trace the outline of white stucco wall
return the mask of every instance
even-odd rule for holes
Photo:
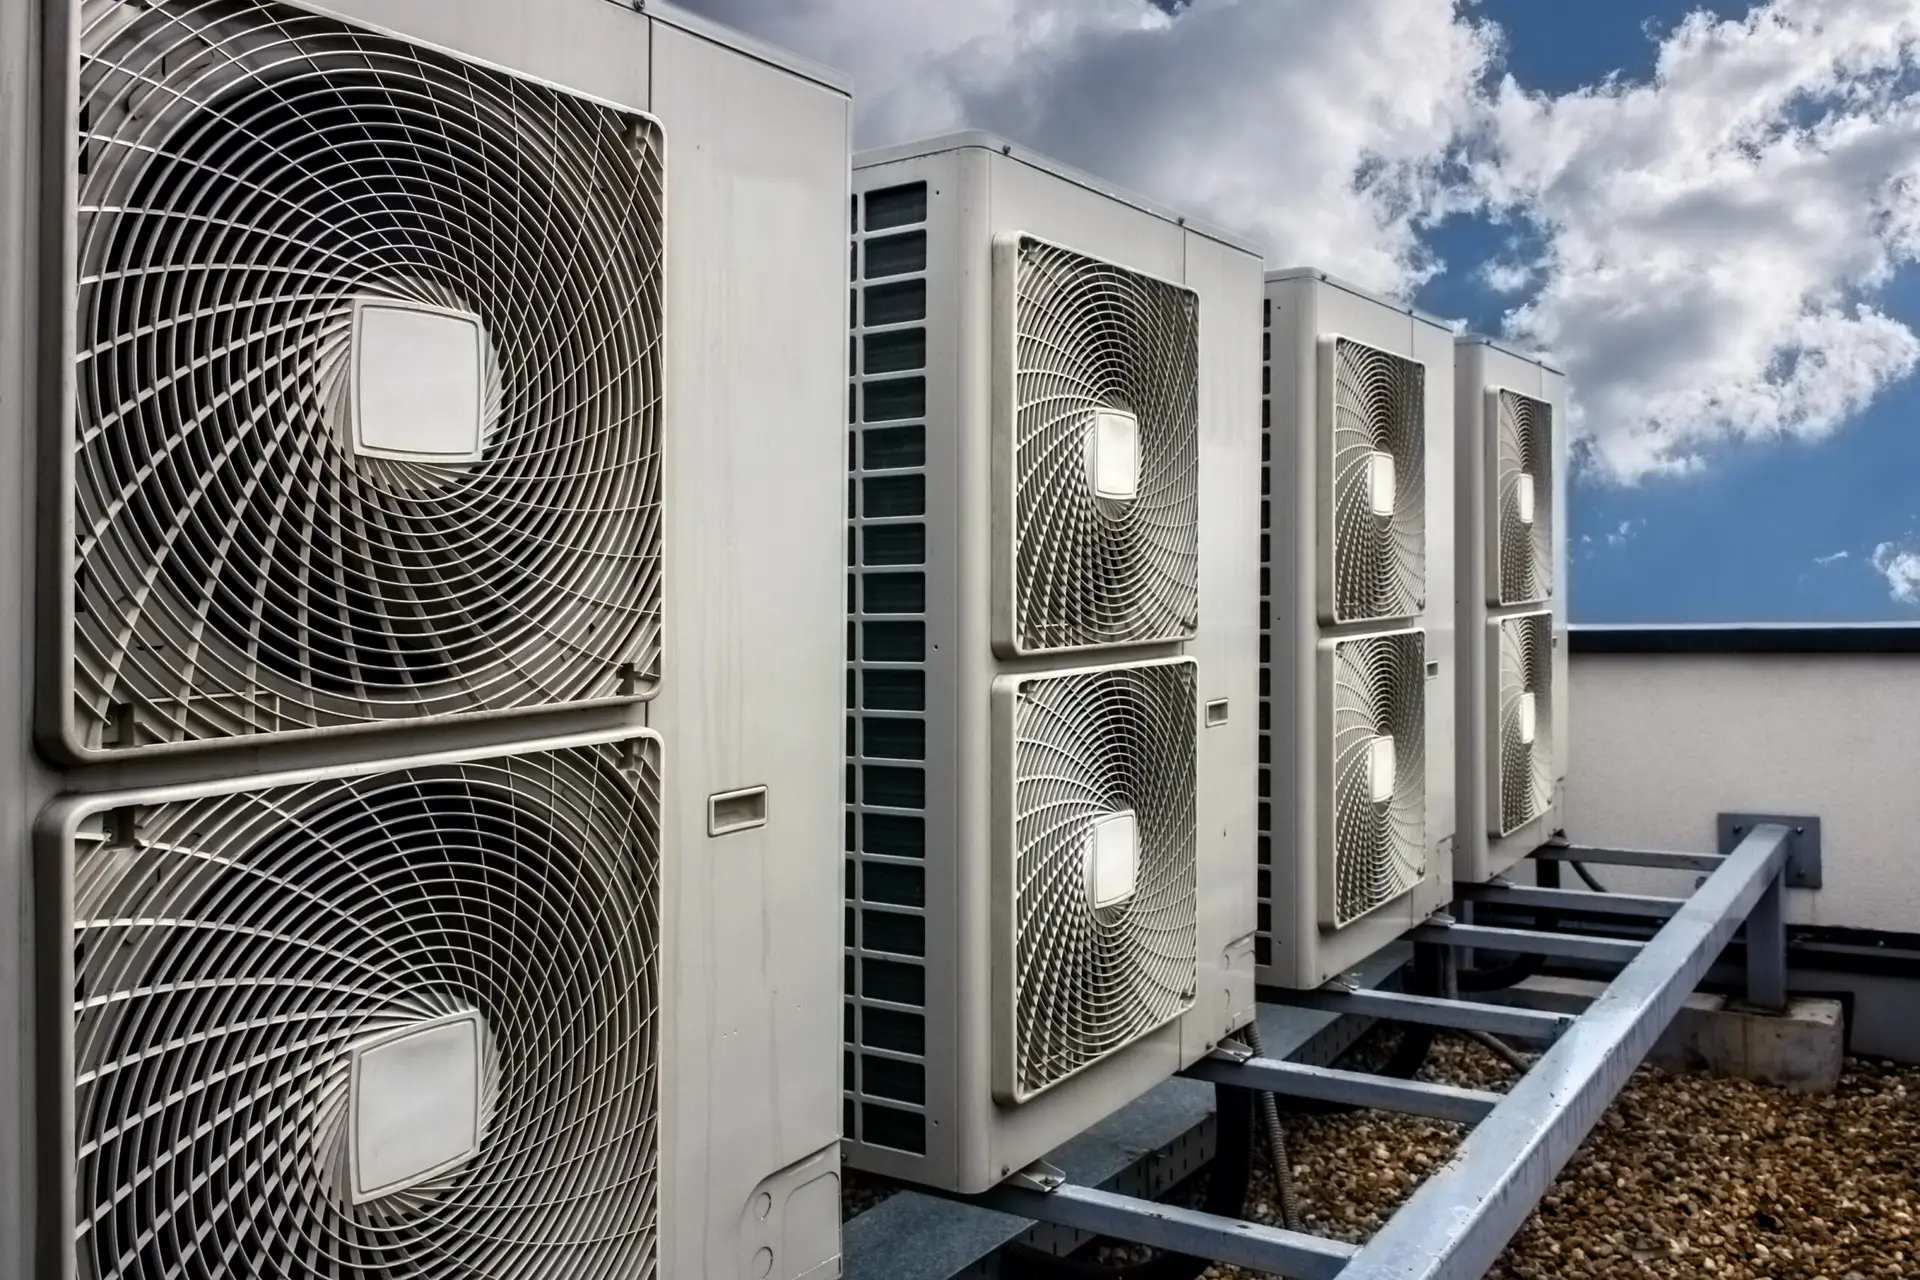
[[[1818,815],[1824,823],[1824,888],[1791,894],[1790,919],[1807,924],[1920,933],[1920,655],[1714,656],[1583,655],[1576,651],[1571,662],[1571,731],[1568,831],[1576,845],[1713,850],[1716,814],[1726,810]],[[1610,888],[1659,892],[1675,883],[1611,868],[1602,873]]]

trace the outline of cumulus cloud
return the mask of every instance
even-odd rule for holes
[[[1141,0],[954,0],[938,5],[887,0],[693,0],[693,7],[850,71],[861,91],[859,139],[870,146],[961,126],[986,128],[1262,242],[1275,265],[1319,265],[1374,288],[1403,293],[1437,268],[1420,243],[1420,226],[1458,204],[1459,147],[1478,120],[1478,92],[1496,56],[1495,35],[1444,0],[1193,0],[1184,6]]]
[[[1910,0],[1775,0],[1736,20],[1695,13],[1665,36],[1652,80],[1643,84],[1611,82],[1556,97],[1530,91],[1509,76],[1493,92],[1477,181],[1493,208],[1529,222],[1541,233],[1537,292],[1509,315],[1509,332],[1548,350],[1567,367],[1577,391],[1576,420],[1603,471],[1619,480],[1698,468],[1713,446],[1728,439],[1826,436],[1920,362],[1920,340],[1908,326],[1872,306],[1872,291],[1920,254],[1920,14]]]
[[[859,141],[867,147],[962,126],[984,127],[1256,238],[1275,265],[1316,264],[1386,291],[1408,293],[1438,269],[1422,231],[1453,211],[1499,218],[1517,232],[1490,262],[1449,264],[1512,300],[1508,336],[1545,350],[1570,372],[1584,457],[1617,481],[1697,470],[1728,441],[1829,435],[1920,364],[1920,335],[1875,305],[1877,291],[1920,254],[1920,9],[1909,0],[1768,0],[1737,19],[1695,13],[1661,34],[1654,75],[1550,95],[1526,87],[1523,68],[1502,75],[1499,31],[1467,0],[951,0],[685,0],[694,7],[852,72],[860,89]]]
[[[1884,542],[1875,547],[1871,563],[1887,582],[1890,598],[1899,603],[1908,604],[1920,604],[1920,554],[1910,549],[1904,549],[1891,542]]]

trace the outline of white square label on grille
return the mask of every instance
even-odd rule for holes
[[[1367,468],[1367,493],[1370,511],[1377,517],[1385,518],[1393,515],[1396,505],[1396,467],[1392,454],[1382,451],[1375,451],[1369,456]]]
[[[1537,710],[1536,693],[1527,690],[1520,695],[1518,710],[1518,727],[1520,742],[1525,745],[1532,745],[1535,741],[1537,730]]]
[[[1531,525],[1535,519],[1536,504],[1535,481],[1532,475],[1523,473],[1518,478],[1516,489],[1516,503],[1519,520],[1524,524]]]
[[[483,335],[479,319],[468,313],[396,300],[360,299],[354,306],[352,324],[351,447],[356,455],[433,463],[475,462],[481,458],[484,380]]]
[[[1392,799],[1396,788],[1397,760],[1395,741],[1392,735],[1378,735],[1369,742],[1367,757],[1367,778],[1370,798],[1373,804],[1384,804]]]
[[[481,1033],[478,1013],[464,1012],[403,1028],[353,1049],[349,1074],[349,1160],[353,1202],[357,1205],[399,1192],[458,1167],[478,1153],[481,1137],[480,1077]]]
[[[1103,408],[1096,411],[1094,425],[1088,436],[1087,451],[1089,482],[1096,497],[1116,501],[1131,501],[1137,497],[1139,482],[1139,424],[1136,415],[1120,410]]]
[[[1094,821],[1086,838],[1086,852],[1088,892],[1094,908],[1106,908],[1121,904],[1133,896],[1136,889],[1138,862],[1138,832],[1136,814],[1130,809],[1102,816]]]

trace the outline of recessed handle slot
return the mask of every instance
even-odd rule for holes
[[[750,788],[715,794],[709,797],[709,837],[717,837],[766,825],[768,818],[768,789],[764,786]]]
[[[1226,724],[1229,720],[1230,704],[1228,699],[1219,699],[1207,703],[1205,709],[1205,725],[1210,728]]]

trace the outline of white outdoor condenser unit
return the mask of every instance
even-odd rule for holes
[[[1350,969],[1441,907],[1449,899],[1454,828],[1453,336],[1445,324],[1310,269],[1268,274],[1264,315],[1266,352],[1260,728],[1259,969],[1263,985],[1314,987]]]
[[[1563,373],[1491,339],[1467,335],[1456,342],[1460,679],[1458,685],[1458,831],[1454,875],[1461,881],[1482,882],[1503,873],[1563,830],[1568,761],[1566,554],[1566,391]]]
[[[1257,341],[1261,262],[1248,248],[993,138],[969,133],[856,158],[854,180],[847,751],[846,1155],[857,1167],[946,1188],[977,1192],[1028,1165],[1208,1052],[1253,1016],[1252,908],[1256,670]]]
[[[582,0],[49,0],[0,12],[0,575],[16,630],[0,692],[0,792],[10,830],[0,868],[0,1274],[105,1280],[285,1274],[567,1280],[838,1275],[838,764],[817,749],[837,731],[843,645],[842,298],[850,96],[838,78],[673,9]]]

